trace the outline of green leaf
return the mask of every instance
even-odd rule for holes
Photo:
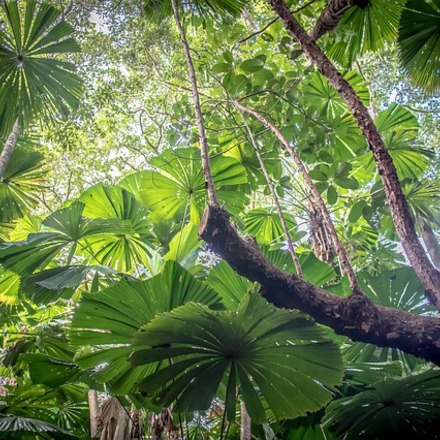
[[[128,393],[137,381],[151,370],[149,366],[133,370],[127,358],[133,349],[129,345],[135,332],[159,313],[166,312],[190,301],[195,301],[216,308],[221,308],[221,297],[207,285],[197,280],[174,261],[168,261],[161,273],[145,281],[134,280],[121,282],[102,291],[84,295],[75,311],[69,336],[72,345],[82,347],[82,351],[75,360],[81,368],[92,370],[94,378],[99,381],[108,382],[113,391],[121,394]],[[97,366],[103,366],[96,371]],[[121,344],[117,348],[114,344]]]
[[[338,194],[336,188],[332,185],[330,185],[327,190],[327,200],[330,205],[334,205],[337,201],[338,198]]]
[[[440,91],[440,79],[438,74],[440,67],[440,0],[433,0],[430,2],[414,0],[410,0],[405,4],[400,21],[398,42],[403,66],[410,76],[415,86],[423,89],[433,94]]]
[[[80,79],[74,72],[73,64],[53,58],[51,54],[60,54],[79,51],[79,46],[70,36],[73,32],[73,28],[67,23],[57,21],[61,12],[46,3],[37,7],[35,0],[31,0],[26,3],[26,9],[20,9],[17,2],[7,2],[4,7],[6,12],[6,22],[0,33],[0,138],[5,137],[11,131],[13,122],[18,119],[21,126],[26,125],[36,116],[57,117],[66,114],[78,106],[81,93],[82,84]]]
[[[207,284],[218,293],[221,295],[223,303],[227,309],[235,309],[239,304],[245,295],[249,293],[252,287],[252,283],[246,279],[237,274],[226,261],[222,261],[210,270],[207,280]]]
[[[359,185],[359,184],[356,179],[352,178],[338,178],[334,180],[335,183],[342,188],[346,189],[350,189],[354,190],[358,189]]]
[[[349,214],[348,219],[350,223],[356,223],[362,215],[364,207],[366,206],[366,202],[362,200],[356,202],[352,207]]]
[[[56,440],[69,439],[79,439],[76,435],[72,434],[58,426],[54,424],[44,421],[32,418],[12,415],[2,415],[0,417],[0,433],[5,433],[10,435],[13,433],[20,433],[24,435],[28,433],[40,436],[44,433],[48,437]]]
[[[264,68],[264,61],[259,58],[254,58],[252,59],[246,60],[239,64],[239,68],[245,72],[246,73],[251,73],[256,72]]]
[[[36,151],[30,151],[31,148],[35,148],[35,144],[26,139],[18,143],[8,163],[3,176],[3,180],[0,183],[0,222],[10,222],[25,216],[25,215],[40,202],[36,196],[43,190],[43,178],[46,172],[42,167],[44,156]]]
[[[203,175],[201,168],[200,151],[194,148],[168,150],[151,160],[151,164],[157,167],[158,171],[144,171],[130,175],[122,180],[120,185],[135,195],[140,202],[145,204],[156,213],[167,218],[174,218],[181,223],[184,216],[190,213],[197,214],[197,218],[192,220],[197,223],[206,203],[206,190]],[[219,199],[226,205],[228,210],[233,213],[240,212],[246,199],[236,191],[236,185],[241,185],[247,183],[246,171],[235,158],[218,155],[211,160],[211,170]]]
[[[345,13],[338,26],[329,36],[331,41],[327,53],[329,57],[345,67],[350,67],[358,55],[363,54],[369,51],[377,51],[383,47],[387,42],[391,43],[396,40],[400,14],[405,0],[369,0],[363,8],[357,7],[352,7]]]
[[[279,242],[285,240],[285,236],[279,215],[275,209],[270,210],[263,208],[257,208],[246,213],[244,220],[245,222],[245,232],[255,237],[260,244],[268,244],[274,242]],[[284,213],[284,217],[289,231],[292,231],[292,236],[296,228],[296,223],[294,217],[287,213]]]
[[[345,439],[396,438],[400,437],[415,438],[429,438],[436,435],[437,430],[435,421],[440,418],[440,379],[438,371],[431,371],[397,380],[390,379],[375,384],[367,390],[352,396],[336,400],[329,405],[326,411],[325,424],[333,424],[336,435],[343,435]]]
[[[190,303],[155,318],[138,333],[135,339],[135,352],[132,357],[133,365],[144,365],[160,359],[174,359],[171,364],[161,364],[157,372],[143,380],[139,385],[140,389],[154,393],[154,403],[167,406],[174,402],[174,409],[179,412],[207,409],[214,398],[219,384],[232,373],[241,387],[242,396],[251,417],[257,424],[265,421],[264,411],[256,410],[255,399],[260,399],[252,388],[258,388],[277,418],[293,418],[318,409],[332,397],[325,387],[332,387],[341,381],[341,362],[336,345],[326,339],[325,333],[299,312],[276,309],[256,294],[244,297],[237,311],[214,312],[205,306]],[[235,408],[236,393],[229,393],[226,408]]]

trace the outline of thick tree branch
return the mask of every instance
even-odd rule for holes
[[[361,295],[352,295],[347,298],[339,297],[300,279],[295,275],[285,273],[264,257],[254,240],[242,239],[230,223],[228,213],[221,208],[209,206],[205,210],[199,229],[199,235],[209,244],[211,248],[225,259],[236,272],[250,280],[260,283],[263,295],[270,302],[277,306],[291,309],[295,308],[307,313],[320,323],[331,327],[336,333],[347,336],[353,340],[373,344],[378,346],[396,348],[440,365],[440,322],[438,318],[422,316],[394,309],[374,305],[368,297]]]
[[[178,29],[184,52],[187,64],[190,80],[192,92],[192,97],[195,111],[200,143],[202,164],[206,187],[208,195],[209,203],[214,206],[219,206],[219,204],[214,185],[212,175],[210,168],[208,147],[202,110],[201,109],[200,99],[195,70],[185,32],[181,23],[177,2],[176,0],[171,0],[175,22]]]
[[[409,260],[417,275],[425,287],[427,296],[434,305],[440,310],[440,272],[436,270],[430,261],[418,239],[406,199],[401,189],[395,166],[379,133],[365,106],[350,85],[336,69],[324,53],[311,37],[307,34],[293,15],[283,0],[269,0],[271,7],[282,20],[285,27],[294,39],[299,43],[306,54],[328,81],[338,92],[344,100],[364,135],[373,154],[379,173],[382,178],[385,192],[391,211],[392,218],[401,243]]]

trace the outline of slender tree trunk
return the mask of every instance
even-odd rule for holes
[[[410,262],[425,288],[426,295],[433,304],[440,310],[440,272],[435,269],[428,257],[416,234],[413,220],[410,214],[407,202],[400,185],[396,169],[384,143],[367,109],[350,85],[336,69],[324,53],[311,37],[307,34],[293,15],[284,0],[269,0],[270,5],[283,22],[285,27],[294,39],[299,43],[306,54],[328,81],[338,92],[346,103],[363,133],[372,152],[377,166],[378,171],[382,178],[384,189],[391,211],[392,218],[401,243]]]
[[[0,181],[3,181],[5,171],[8,164],[12,156],[15,147],[21,132],[21,129],[17,120],[14,124],[12,132],[9,135],[5,143],[0,155]]]
[[[262,115],[256,111],[243,105],[239,101],[234,101],[236,107],[258,119],[262,124],[270,129],[279,140],[283,149],[289,153],[311,192],[317,208],[319,209],[329,230],[334,247],[338,257],[343,274],[347,276],[351,288],[354,293],[362,294],[354,271],[348,258],[346,251],[339,238],[326,205],[320,194],[308,173],[307,169],[301,159],[278,128]]]
[[[88,390],[88,398],[90,421],[90,438],[100,438],[101,425],[102,425],[99,405],[98,394],[96,390]]]
[[[240,440],[251,440],[251,420],[248,413],[245,404],[242,400],[241,405],[241,411],[240,432]]]
[[[423,227],[422,236],[424,243],[433,263],[436,268],[440,270],[440,247],[432,229],[429,225],[425,223]]]
[[[210,168],[208,147],[202,110],[201,109],[200,99],[197,82],[196,74],[184,28],[181,23],[178,7],[177,0],[171,0],[175,21],[176,25],[178,29],[186,60],[192,91],[192,96],[196,117],[199,136],[199,140],[201,151],[202,166],[210,205],[215,206],[219,206],[219,204],[216,193]]]

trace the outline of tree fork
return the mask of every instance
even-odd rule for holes
[[[306,33],[283,0],[269,0],[271,7],[282,20],[285,27],[291,35],[300,45],[302,49],[325,77],[329,83],[334,87],[344,100],[364,135],[373,154],[378,170],[383,182],[385,192],[391,211],[391,215],[400,240],[411,264],[426,290],[426,296],[440,311],[440,272],[435,269],[426,254],[416,234],[413,220],[410,214],[407,202],[400,185],[396,169],[384,143],[368,111],[351,86],[336,69],[325,54],[310,36]]]
[[[206,206],[199,228],[199,236],[206,241],[213,250],[226,260],[237,273],[260,284],[263,296],[276,306],[291,309],[298,309],[308,314],[319,323],[329,326],[337,333],[348,337],[354,341],[369,343],[379,346],[399,349],[406,353],[428,360],[440,365],[440,322],[438,318],[422,316],[395,309],[375,305],[369,298],[363,295],[352,295],[346,299],[328,292],[301,279],[294,275],[283,272],[263,255],[254,240],[241,238],[229,220],[229,214],[219,206]]]

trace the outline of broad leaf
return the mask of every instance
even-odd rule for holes
[[[398,438],[399,437],[412,439],[431,438],[437,434],[438,426],[436,422],[440,416],[440,376],[436,370],[398,380],[388,380],[377,383],[368,390],[352,396],[336,400],[329,405],[326,411],[326,423],[332,426],[337,435],[343,435],[344,439]]]
[[[422,88],[433,94],[440,91],[440,78],[438,74],[440,67],[440,0],[434,0],[430,1],[410,0],[405,4],[400,21],[398,42],[403,66],[409,74],[415,86]]]
[[[246,213],[244,221],[245,221],[245,232],[255,237],[260,244],[269,244],[275,242],[285,241],[286,238],[283,229],[279,215],[275,209],[270,210],[263,208],[257,208]],[[296,224],[294,217],[287,213],[284,214],[287,226],[293,236],[297,225]]]
[[[81,368],[96,370],[96,366],[101,366],[93,375],[96,380],[108,382],[115,392],[124,394],[129,392],[137,381],[151,370],[151,366],[133,370],[127,358],[132,350],[130,344],[135,333],[140,327],[148,322],[158,313],[169,311],[189,301],[195,301],[216,308],[221,306],[220,296],[206,285],[197,280],[175,262],[169,261],[162,272],[146,281],[123,281],[98,293],[84,294],[75,312],[69,337],[74,346],[87,347],[78,356],[76,360]],[[117,348],[114,344],[121,344]]]
[[[180,222],[187,216],[191,216],[192,221],[197,223],[206,202],[206,190],[201,165],[199,149],[188,149],[168,150],[151,160],[151,164],[157,167],[158,171],[145,171],[130,175],[121,181],[120,185],[132,193],[143,203],[157,213],[167,218],[174,218]],[[220,200],[224,202],[231,213],[238,213],[244,205],[245,197],[236,191],[235,186],[247,183],[246,173],[243,167],[233,158],[219,155],[211,159],[211,170]]]
[[[331,43],[327,52],[328,56],[342,65],[349,68],[358,55],[363,54],[369,51],[376,51],[382,48],[386,43],[395,41],[399,24],[399,19],[404,0],[369,0],[363,8],[357,7],[353,7],[346,12],[340,22],[338,27],[329,35]]]
[[[25,10],[21,10],[17,1],[7,1],[4,7],[6,19],[5,27],[0,30],[0,138],[8,134],[11,130],[13,122],[18,118],[20,125],[26,125],[37,115],[45,114],[54,117],[67,114],[69,110],[74,109],[78,105],[81,94],[81,80],[74,72],[73,64],[54,57],[47,57],[48,54],[60,54],[79,51],[79,46],[71,36],[73,29],[67,22],[58,21],[58,17],[62,13],[46,2],[38,7],[36,0],[28,0]]]
[[[154,403],[164,406],[174,403],[175,411],[182,412],[207,409],[218,392],[221,383],[228,383],[225,398],[225,408],[231,421],[235,416],[236,387],[239,387],[250,416],[257,424],[267,420],[260,399],[262,395],[277,418],[293,418],[321,408],[332,396],[326,387],[332,387],[340,382],[342,365],[337,346],[325,338],[325,333],[304,315],[296,311],[278,310],[257,295],[247,295],[242,301],[238,309],[233,311],[216,312],[205,306],[191,303],[155,318],[138,333],[135,339],[136,350],[132,357],[133,365],[142,365],[172,359],[171,364],[161,363],[159,370],[139,383],[140,389],[154,394]]]
[[[34,208],[39,202],[36,196],[42,189],[43,178],[46,172],[42,167],[43,155],[35,151],[29,150],[36,145],[29,141],[18,143],[6,167],[3,179],[0,183],[0,222],[10,222],[25,216],[31,208]]]

